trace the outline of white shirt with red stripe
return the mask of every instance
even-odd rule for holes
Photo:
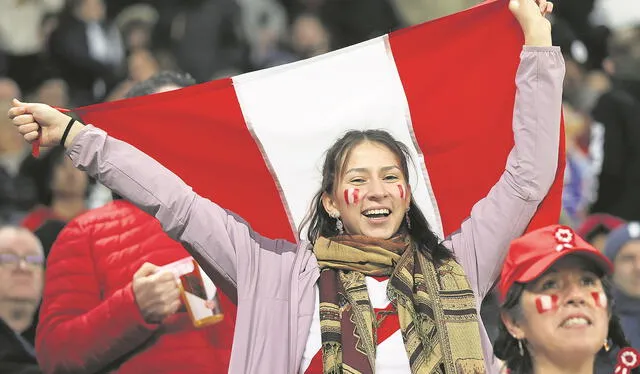
[[[402,337],[397,313],[386,315],[378,329],[378,344],[376,352],[375,372],[381,374],[407,374],[411,372],[408,358]],[[303,356],[299,374],[322,374],[322,366],[321,335],[319,311],[319,292],[317,284],[315,288],[316,297],[315,308],[316,312],[313,317],[309,335]],[[365,280],[372,306],[376,312],[383,310],[394,310],[391,303],[386,294],[388,278],[377,278],[366,276]]]

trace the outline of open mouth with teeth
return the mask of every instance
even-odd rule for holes
[[[592,324],[591,320],[586,317],[570,317],[563,321],[563,322],[560,327],[568,328],[577,327],[588,326],[592,325]]]
[[[383,218],[388,217],[391,213],[390,209],[382,208],[380,209],[371,209],[363,211],[362,214],[363,215],[368,218],[374,219],[379,218]]]

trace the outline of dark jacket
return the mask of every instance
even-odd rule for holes
[[[89,42],[87,35],[87,24],[71,16],[64,16],[56,30],[52,34],[50,40],[50,51],[52,61],[64,79],[69,85],[71,99],[74,106],[81,106],[91,104],[100,101],[109,90],[123,78],[122,67],[106,64],[93,58],[90,53]],[[103,94],[99,95],[94,92],[94,85],[100,80],[104,86]]]
[[[604,94],[599,100],[593,111],[594,126],[592,130],[592,149],[598,150],[593,155],[597,165],[601,160],[602,165],[598,178],[598,185],[597,198],[592,207],[592,213],[607,213],[628,220],[640,220],[640,103],[626,91],[615,89]]]
[[[33,347],[11,329],[4,321],[0,319],[0,373],[7,374],[32,374],[41,373],[34,354]]]

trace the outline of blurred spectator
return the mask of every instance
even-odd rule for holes
[[[580,225],[576,231],[579,235],[596,248],[601,251],[604,251],[606,241],[610,233],[617,228],[625,224],[625,221],[619,218],[606,214],[594,214],[587,217]]]
[[[47,190],[51,197],[45,199],[50,202],[44,206],[38,206],[25,217],[21,225],[29,230],[34,231],[42,225],[46,221],[51,219],[67,221],[77,216],[86,210],[86,200],[90,186],[88,176],[83,172],[74,167],[70,159],[65,156],[63,147],[55,147],[48,152],[44,159],[46,164],[49,165],[49,172],[44,179],[49,185]]]
[[[614,33],[610,42],[610,56],[604,65],[612,80],[613,87],[600,97],[592,113],[594,123],[591,129],[590,153],[594,163],[595,172],[598,176],[596,200],[591,209],[592,212],[608,213],[630,221],[640,219],[640,140],[640,61],[640,26],[631,29],[621,30]]]
[[[250,52],[250,59],[251,69],[256,70],[276,66],[295,61],[297,59],[295,55],[285,48],[285,44],[289,39],[287,31],[287,15],[283,7],[274,0],[240,0],[243,23],[243,31],[246,36]]]
[[[128,68],[128,78],[116,86],[112,92],[107,96],[106,101],[112,101],[124,98],[127,93],[134,85],[147,79],[159,73],[160,69],[158,61],[150,51],[146,49],[139,49],[132,52],[127,58]]]
[[[222,71],[226,71],[230,69],[246,70],[247,64],[247,54],[246,41],[242,32],[242,20],[241,9],[236,0],[183,0],[176,4],[169,24],[159,23],[159,27],[165,29],[155,33],[156,40],[153,42],[162,45],[167,44],[175,57],[179,69],[189,73],[199,82],[208,81]]]
[[[604,66],[605,70],[612,76],[614,84],[618,88],[627,92],[633,96],[636,101],[640,101],[640,24],[630,27],[618,30],[613,33],[609,43],[609,58],[605,61]]]
[[[337,49],[358,43],[376,37],[380,36],[400,28],[402,25],[397,15],[395,10],[391,5],[388,0],[363,0],[333,1],[329,0],[324,2],[319,11],[320,17],[327,26],[332,38],[332,49]]]
[[[151,47],[152,25],[138,20],[134,20],[123,25],[122,31],[125,49],[128,52],[144,49],[148,49]]]
[[[17,83],[13,80],[7,77],[0,77],[0,99],[4,102],[10,102],[14,98],[20,97],[21,93],[20,89]]]
[[[119,81],[123,74],[124,51],[120,35],[116,27],[107,22],[105,15],[105,6],[102,0],[69,0],[65,9],[61,15],[58,27],[53,31],[50,41],[50,51],[52,59],[61,73],[63,78],[69,85],[71,101],[75,107],[94,103],[102,100],[108,91]]]
[[[444,1],[422,0],[392,0],[398,10],[399,15],[406,25],[414,25],[431,20],[446,16],[463,10],[471,7],[481,2],[481,0],[452,0]]]
[[[68,85],[62,78],[47,78],[37,86],[34,91],[28,98],[33,102],[41,102],[55,107],[66,108],[69,106],[69,96]]]
[[[608,29],[590,31],[593,35],[591,45],[582,40],[566,19],[555,17],[553,21],[552,35],[553,43],[561,48],[565,57],[566,67],[563,95],[564,100],[568,101],[576,110],[586,113],[590,113],[599,97],[609,89],[609,78],[600,70],[603,61],[607,53],[606,48],[606,39],[609,34]]]
[[[67,223],[54,244],[48,260],[44,296],[36,338],[37,355],[41,366],[48,372],[70,372],[167,373],[222,373],[228,370],[233,330],[235,308],[222,294],[220,298],[225,316],[224,320],[215,325],[198,328],[194,327],[187,312],[179,310],[180,298],[176,282],[173,274],[159,272],[159,266],[187,257],[188,253],[180,244],[169,238],[155,218],[126,201],[118,199],[102,207],[88,212]],[[127,96],[138,96],[173,90],[196,83],[190,76],[164,72],[134,86]]]
[[[40,241],[42,245],[45,257],[46,259],[53,245],[59,234],[65,226],[67,222],[60,220],[50,219],[44,223],[37,229],[33,232]],[[33,332],[35,338],[35,329]]]
[[[37,200],[36,190],[33,181],[19,172],[24,160],[29,156],[29,148],[27,144],[17,132],[6,115],[1,115],[0,120],[0,224],[7,223],[17,223],[26,212],[34,206]],[[20,90],[15,82],[7,78],[0,78],[0,112],[6,112],[11,106],[11,99],[21,96]]]
[[[331,43],[329,34],[320,18],[310,13],[303,13],[296,17],[292,25],[292,49],[299,59],[304,59],[320,55],[329,52]]]
[[[403,25],[396,13],[396,9],[392,5],[390,0],[350,0],[346,1],[326,0],[281,0],[296,19],[298,15],[305,13],[317,14],[332,37],[331,49],[337,49],[358,43],[391,32]]]
[[[615,272],[613,276],[615,308],[620,317],[623,330],[631,345],[636,349],[640,349],[640,222],[632,222],[617,229],[610,234],[605,247],[605,253],[614,264]]]
[[[553,24],[554,32],[560,31],[562,33],[571,34],[574,41],[580,43],[585,52],[584,59],[578,58],[579,62],[585,65],[588,70],[595,69],[600,69],[602,62],[607,55],[606,41],[610,33],[610,25],[606,24],[593,23],[595,5],[602,2],[604,0],[562,0],[564,1],[554,2],[554,11]],[[559,43],[564,51],[569,51],[567,44]]]
[[[61,220],[51,219],[46,221],[35,230],[34,233],[42,245],[45,261],[49,254],[50,250],[58,235],[62,230],[66,224],[66,222]],[[39,319],[39,311],[40,305],[39,305],[34,314],[33,321],[29,328],[22,332],[22,337],[28,341],[31,346],[35,346],[35,336]]]
[[[562,19],[553,19],[552,34],[553,45],[560,46],[565,58],[566,68],[565,79],[563,83],[563,99],[578,109],[582,109],[580,97],[584,85],[584,81],[587,71],[585,64],[588,58],[588,51],[584,43],[579,39],[566,21]]]
[[[129,76],[131,80],[137,83],[146,80],[159,73],[159,67],[158,62],[153,54],[148,49],[140,49],[133,52],[128,59],[128,66]]]
[[[146,4],[134,4],[122,10],[117,16],[114,21],[118,27],[122,35],[125,49],[128,53],[141,49],[152,49],[152,40],[153,29],[159,17],[158,12],[153,6]]]
[[[15,80],[24,91],[30,91],[36,83],[33,79],[35,72],[42,68],[40,54],[43,50],[43,40],[41,36],[42,20],[46,14],[59,11],[65,0],[3,0],[0,13],[0,49],[3,49],[7,56],[8,70],[8,76]]]
[[[0,373],[20,373],[25,374],[40,373],[37,364],[33,346],[19,335],[30,326],[36,309],[42,294],[44,257],[40,243],[32,233],[22,228],[3,225],[0,229]]]
[[[565,102],[563,106],[565,125],[566,155],[565,179],[562,198],[563,202],[563,209],[571,223],[569,226],[575,226],[575,223],[583,221],[581,220],[586,216],[589,204],[593,201],[591,194],[593,187],[594,179],[590,162],[587,153],[580,147],[579,143],[580,139],[587,130],[586,118],[579,113],[575,111],[571,105]]]
[[[40,34],[40,38],[42,41],[42,47],[44,52],[48,55],[49,52],[51,36],[58,26],[59,22],[59,13],[48,13],[43,16],[41,23]]]

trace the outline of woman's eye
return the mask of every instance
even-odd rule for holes
[[[590,286],[592,286],[596,284],[596,277],[594,276],[589,275],[583,277],[582,280],[583,285]]]
[[[389,175],[384,177],[384,180],[395,180],[393,181],[400,179],[397,176],[393,175]]]
[[[352,183],[363,183],[366,181],[362,178],[355,178],[350,181]]]
[[[547,280],[542,283],[541,289],[544,291],[544,290],[548,290],[556,287],[556,283],[557,284],[555,280]]]

